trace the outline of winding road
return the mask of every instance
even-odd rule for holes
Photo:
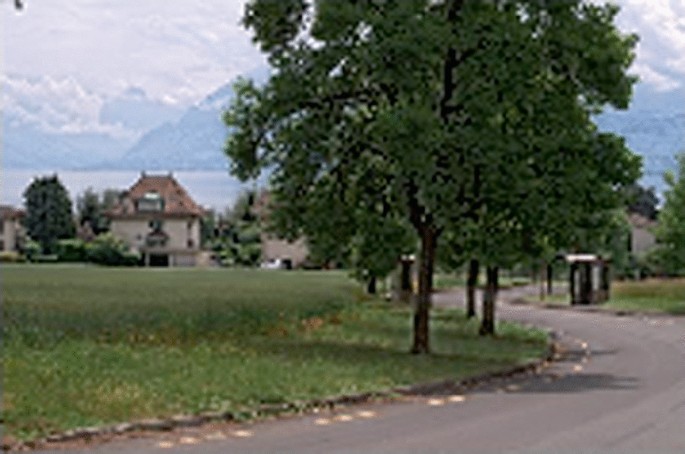
[[[268,452],[314,453],[349,452],[397,453],[412,452],[496,453],[685,453],[685,318],[661,316],[620,316],[579,311],[542,309],[524,305],[501,304],[498,310],[501,317],[552,329],[559,333],[565,353],[540,373],[499,380],[475,388],[462,395],[436,395],[412,397],[389,403],[378,403],[346,407],[335,411],[239,426],[227,424],[191,429],[141,439],[116,441],[71,451],[77,453],[202,453],[206,454]],[[436,294],[435,304],[445,306],[459,303],[455,293]]]

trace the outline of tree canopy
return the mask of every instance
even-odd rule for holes
[[[59,239],[73,238],[75,231],[74,221],[72,215],[72,204],[68,192],[56,175],[51,176],[35,178],[24,192],[25,206],[26,215],[24,219],[24,224],[29,236],[40,244],[44,253],[54,253]]]
[[[618,8],[574,0],[555,2],[508,0],[474,2],[447,0],[357,1],[253,0],[246,5],[244,23],[273,68],[271,79],[262,87],[245,80],[236,84],[236,99],[225,115],[225,122],[232,130],[225,149],[235,175],[247,179],[269,168],[278,229],[291,236],[315,237],[338,245],[369,236],[369,224],[410,226],[419,249],[419,285],[414,318],[414,353],[429,352],[428,325],[433,271],[438,242],[444,234],[471,249],[463,256],[478,257],[486,265],[497,266],[519,254],[520,239],[528,235],[558,245],[572,241],[572,226],[580,224],[585,213],[613,207],[617,203],[616,188],[633,182],[640,164],[617,137],[599,132],[590,119],[606,105],[626,108],[634,79],[625,73],[633,58],[634,36],[621,35],[612,23]]]
[[[656,231],[656,238],[658,242],[658,259],[664,271],[673,275],[685,273],[685,152],[681,152],[677,157],[678,168],[676,172],[667,172],[664,177],[668,187],[664,195],[664,203],[663,208],[659,216],[659,220]]]

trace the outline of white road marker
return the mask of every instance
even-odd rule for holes
[[[232,435],[239,438],[248,438],[253,436],[253,434],[251,431],[245,430],[237,430],[232,432]]]
[[[445,405],[445,401],[444,399],[440,399],[432,398],[434,399],[429,399],[427,403],[430,406],[441,406]]]
[[[353,420],[353,417],[350,415],[345,414],[341,414],[334,417],[334,420],[340,422],[348,422]]]
[[[184,436],[186,437],[182,437],[179,441],[180,444],[196,444],[198,443],[198,439],[194,437]]]

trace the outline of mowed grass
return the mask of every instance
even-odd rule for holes
[[[677,315],[685,315],[685,279],[652,279],[643,281],[632,281],[614,282],[611,299],[606,306],[617,309],[632,310],[650,312],[660,312]]]
[[[466,322],[460,312],[433,311],[432,336],[434,355],[410,356],[410,308],[365,299],[344,273],[241,270],[173,270],[109,269],[92,267],[2,266],[4,358],[3,416],[7,433],[25,440],[70,428],[213,410],[247,410],[261,404],[288,402],[345,393],[378,390],[400,385],[445,378],[460,378],[521,363],[541,356],[546,348],[546,336],[541,332],[502,323],[495,339],[477,337],[477,322]]]

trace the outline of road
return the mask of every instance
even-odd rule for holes
[[[379,403],[343,408],[335,411],[239,426],[227,424],[210,426],[133,440],[122,440],[72,451],[76,453],[201,453],[208,454],[268,452],[317,453],[371,452],[376,453],[423,452],[490,453],[685,453],[685,318],[660,316],[648,317],[620,317],[604,314],[538,309],[528,306],[500,304],[499,315],[504,318],[551,328],[560,333],[566,353],[538,375],[517,377],[484,385],[462,395],[417,396],[390,403]],[[458,298],[449,293],[436,295],[436,305],[455,305]]]

